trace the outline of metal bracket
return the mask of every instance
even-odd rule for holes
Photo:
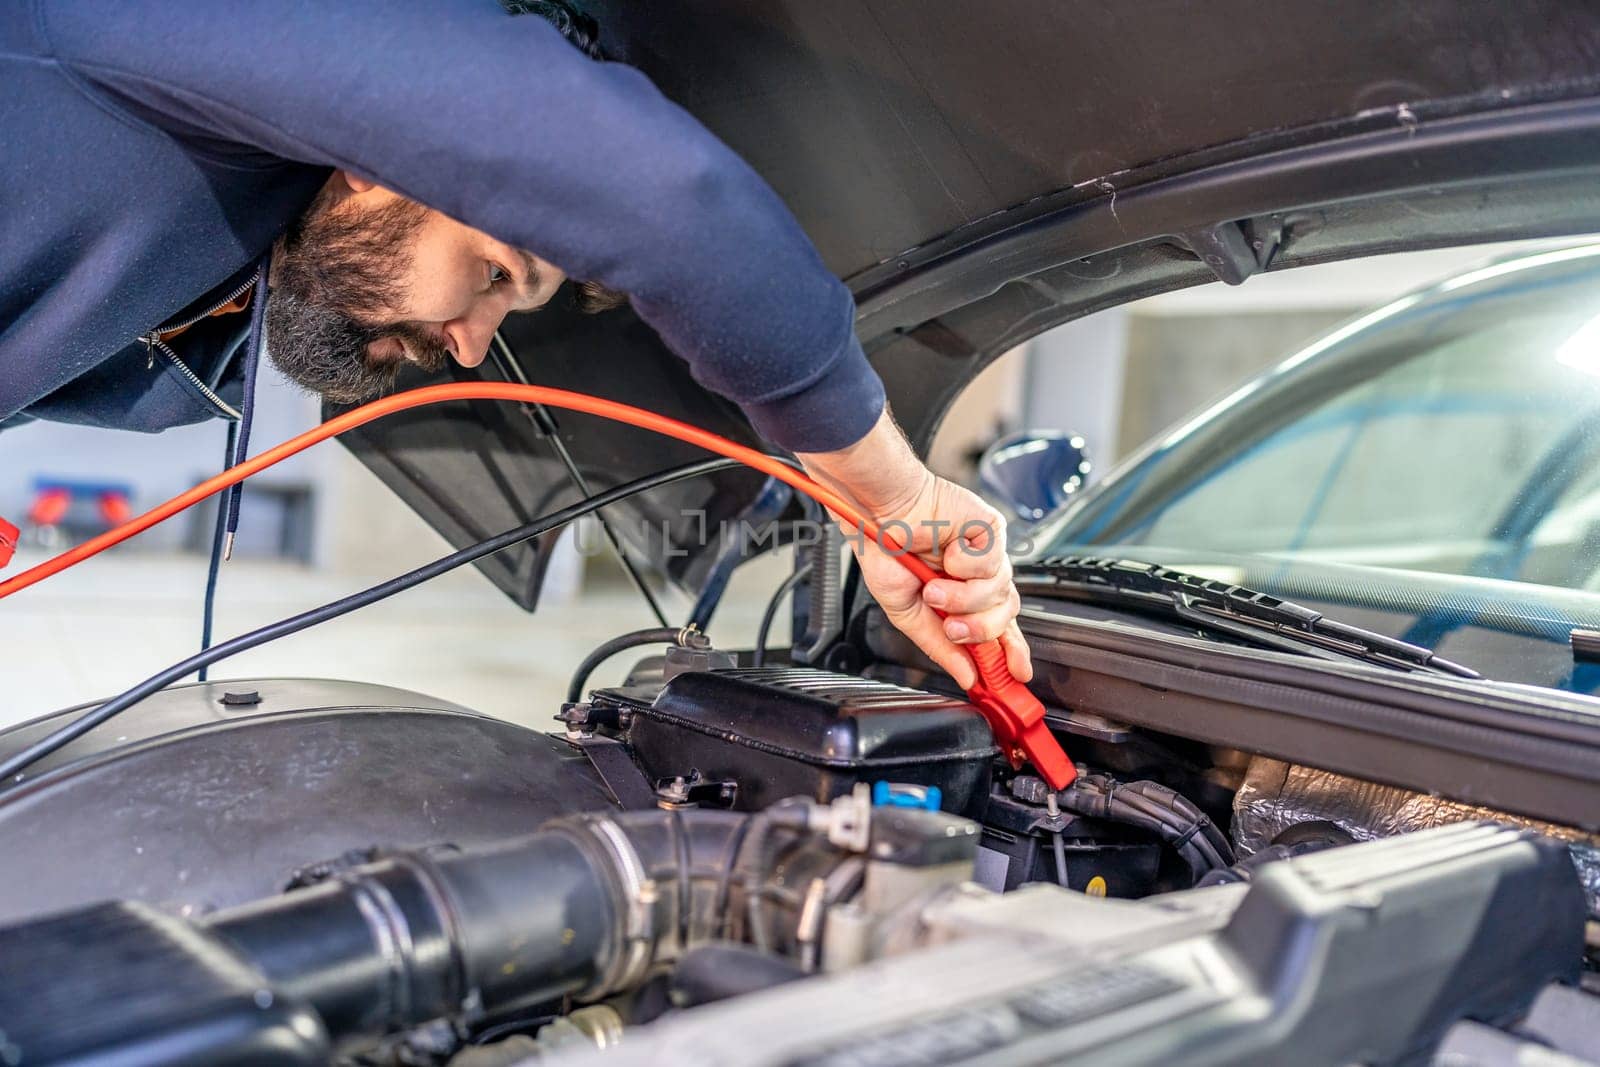
[[[665,809],[699,807],[703,805],[720,809],[730,809],[737,798],[738,784],[735,780],[708,780],[697,770],[691,769],[688,775],[666,779],[658,783],[655,790],[657,806]]]
[[[648,810],[656,807],[656,793],[648,779],[633,761],[625,745],[614,739],[594,734],[573,737],[569,734],[569,740],[582,751],[621,808],[625,810]]]

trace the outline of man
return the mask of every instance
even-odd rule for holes
[[[938,560],[951,578],[923,589],[882,551],[862,552],[865,579],[893,621],[965,688],[975,677],[958,644],[1002,637],[1014,674],[1029,678],[1028,654],[1014,623],[1018,604],[995,513],[973,495],[925,470],[896,428],[853,331],[853,304],[774,193],[743,162],[630,67],[592,60],[544,18],[510,16],[491,0],[304,0],[129,3],[124,0],[17,0],[0,6],[0,224],[0,427],[37,417],[149,431],[236,412],[249,351],[226,312],[261,296],[255,273],[268,261],[267,351],[291,379],[343,402],[377,396],[402,363],[477,365],[504,316],[544,305],[566,278],[581,279],[593,295],[621,294],[705,385],[739,403],[757,429],[880,520],[903,519],[917,535],[912,548]],[[583,26],[555,10],[570,37],[585,45]]]

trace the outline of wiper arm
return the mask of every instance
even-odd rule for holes
[[[1112,598],[1168,613],[1205,629],[1225,633],[1260,645],[1330,658],[1352,658],[1401,670],[1433,672],[1468,678],[1481,678],[1476,671],[1436,655],[1431,649],[1333,620],[1308,607],[1261,592],[1140,561],[1084,556],[1060,556],[1017,567],[1015,577],[1019,591],[1045,595],[1074,594],[1093,599]]]

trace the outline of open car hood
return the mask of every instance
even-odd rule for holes
[[[1380,251],[1600,227],[1596,93],[1600,63],[1600,8],[1547,0],[1512,6],[1425,0],[1409,4],[1274,4],[1229,0],[1198,7],[1047,2],[972,5],[951,0],[666,0],[645,5],[612,0],[586,4],[611,55],[635,65],[755,165],[786,200],[831,266],[857,293],[859,331],[901,422],[922,449],[963,384],[1000,352],[1057,323],[1128,299],[1213,279],[1237,283],[1257,270]],[[455,545],[497,533],[580,495],[538,424],[512,405],[466,403],[394,415],[344,437],[346,445]],[[630,401],[748,443],[760,443],[736,409],[702,389],[628,310],[590,317],[554,310],[508,321],[504,333],[527,380]],[[708,580],[720,522],[783,505],[759,475],[728,472],[656,492],[610,512],[620,535],[691,590]],[[595,489],[699,457],[690,447],[585,416],[556,413],[559,434]],[[522,606],[533,609],[552,541],[548,537],[480,562],[486,574]],[[516,377],[490,364],[444,377]]]

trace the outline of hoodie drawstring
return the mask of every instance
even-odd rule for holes
[[[267,280],[270,263],[270,251],[263,256],[258,270],[243,370],[243,391],[237,439],[230,465],[236,465],[247,458],[255,398],[257,373],[265,339],[265,311],[267,300]],[[227,513],[222,558],[226,560],[230,558],[238,526],[243,487],[243,482],[231,486],[226,503]]]
[[[212,644],[215,598],[223,553],[227,511],[224,501],[219,501],[214,526],[203,604],[201,651],[209,649]],[[232,465],[232,459],[237,447],[238,421],[228,419],[224,459],[224,468]],[[197,673],[197,681],[207,682],[208,668],[202,667]]]
[[[246,458],[255,399],[257,373],[265,339],[264,319],[268,288],[266,282],[271,261],[269,252],[262,257],[256,277],[249,329],[244,345],[243,392],[239,420],[228,422],[223,469],[239,464]],[[238,526],[243,482],[233,485],[219,504],[211,547],[203,604],[201,650],[209,649],[212,642],[216,592],[221,562],[230,558]],[[209,674],[203,666],[197,673],[197,681],[205,682]]]

